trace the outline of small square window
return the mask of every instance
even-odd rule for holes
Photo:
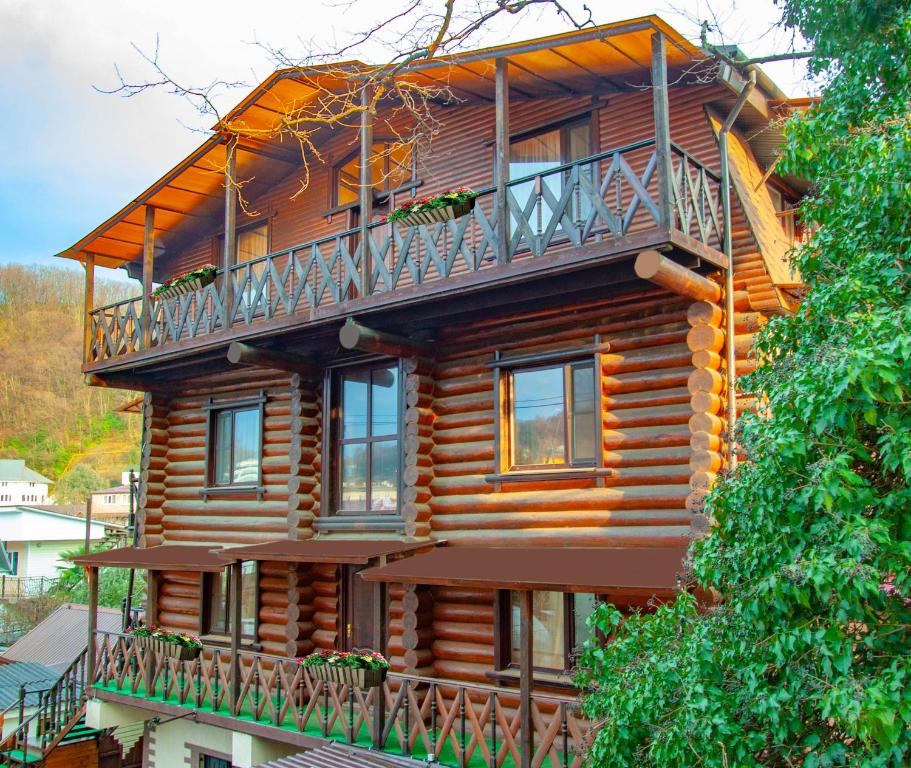
[[[511,370],[508,378],[509,422],[509,469],[521,469],[595,466],[598,453],[596,442],[596,382],[594,361],[585,360],[553,366]]]

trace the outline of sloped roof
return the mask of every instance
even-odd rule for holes
[[[120,485],[112,487],[98,490],[92,492],[92,495],[113,494],[128,494],[130,489],[128,485]]]
[[[33,482],[52,485],[53,481],[45,477],[39,473],[27,467],[24,460],[14,459],[0,459],[0,481],[15,482]]]
[[[88,606],[76,604],[63,604],[8,648],[2,658],[16,662],[36,662],[60,673],[75,660],[86,646],[88,627]],[[122,618],[120,610],[113,608],[99,607],[97,618],[99,632],[119,632],[122,628]]]
[[[18,700],[21,686],[26,686],[26,706],[36,705],[38,696],[37,691],[43,690],[51,686],[59,678],[59,673],[44,664],[32,662],[17,662],[0,665],[0,709],[4,709]]]

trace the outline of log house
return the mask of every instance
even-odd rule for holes
[[[202,636],[206,649],[190,663],[159,655],[124,636],[97,636],[90,645],[89,716],[99,726],[195,713],[190,723],[155,725],[161,756],[171,728],[196,752],[226,753],[239,766],[341,741],[456,766],[580,765],[585,732],[572,680],[573,652],[589,633],[583,619],[599,599],[636,611],[683,588],[688,541],[707,530],[704,496],[737,456],[729,441],[731,415],[752,405],[746,392],[729,408],[737,377],[754,368],[753,334],[772,315],[793,310],[801,283],[785,257],[796,233],[787,216],[805,187],[775,173],[776,121],[788,102],[766,76],[730,71],[694,76],[705,55],[654,16],[415,64],[400,75],[446,81],[459,99],[434,107],[441,131],[391,184],[370,176],[370,156],[384,140],[382,111],[347,131],[327,131],[307,190],[294,198],[301,163],[280,146],[261,148],[215,135],[123,209],[61,255],[86,266],[85,374],[89,383],[144,392],[138,549],[83,557],[85,568],[132,567],[148,573],[147,622]],[[364,648],[380,649],[392,663],[384,686],[368,690],[312,680],[293,660],[314,650]],[[453,221],[409,228],[380,218],[405,200],[463,185],[481,191],[472,213]],[[309,93],[292,71],[279,71],[229,116],[256,125]],[[143,296],[112,305],[92,306],[94,267],[122,266],[143,282]],[[215,283],[181,297],[147,299],[152,284],[208,262],[220,265]],[[247,180],[248,213],[238,207],[235,189],[213,167]],[[730,176],[731,203],[725,206],[722,179]]]

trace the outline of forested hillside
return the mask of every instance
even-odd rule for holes
[[[138,416],[113,412],[131,396],[127,392],[86,387],[81,371],[83,320],[83,279],[79,272],[58,268],[0,265],[0,458],[23,458],[32,468],[60,483],[55,492],[57,502],[84,501],[87,490],[119,482],[120,470],[138,462],[140,425]],[[96,303],[107,303],[133,293],[130,285],[101,281],[95,287]]]

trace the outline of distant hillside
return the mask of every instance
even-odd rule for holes
[[[113,411],[130,397],[129,393],[86,387],[81,373],[83,328],[83,279],[80,273],[64,269],[10,265],[0,267],[0,458],[23,458],[32,468],[61,483],[57,490],[58,501],[82,501],[88,489],[118,483],[121,469],[139,463],[140,417]],[[109,303],[132,293],[127,285],[102,281],[96,285],[96,303]]]

